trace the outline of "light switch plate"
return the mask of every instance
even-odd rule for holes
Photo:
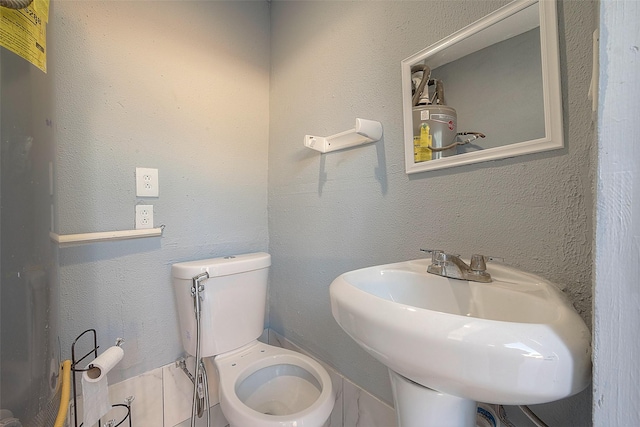
[[[150,168],[136,168],[136,197],[159,197],[159,190],[158,169]]]

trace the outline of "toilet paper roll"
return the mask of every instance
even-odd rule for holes
[[[88,370],[83,373],[83,380],[87,382],[98,382],[118,363],[122,360],[124,353],[122,348],[118,346],[112,346],[105,351],[90,363],[87,368]]]
[[[87,371],[83,372],[82,379],[83,403],[83,426],[90,427],[97,423],[99,419],[111,409],[111,403],[109,399],[108,390],[107,373],[122,359],[124,354],[122,348],[114,346],[108,349],[90,363],[87,367]]]

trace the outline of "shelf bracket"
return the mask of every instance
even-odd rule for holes
[[[327,153],[377,141],[381,139],[383,134],[382,124],[378,121],[356,118],[355,128],[338,134],[326,137],[322,137],[309,135],[305,135],[304,144],[307,147],[323,153]]]

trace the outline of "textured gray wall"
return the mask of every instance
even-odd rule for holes
[[[130,229],[134,226],[134,205],[139,202],[153,204],[155,225],[166,224],[163,238],[157,238],[93,244],[60,249],[62,351],[68,357],[73,338],[87,328],[96,328],[102,347],[110,346],[119,335],[125,338],[125,357],[108,379],[113,383],[171,362],[182,353],[169,267],[175,262],[268,249],[267,216],[267,178],[269,51],[269,14],[266,2],[64,2],[58,2],[51,24],[57,31],[50,44],[50,54],[59,64],[55,71],[58,150],[56,192],[57,198],[56,227],[60,234]],[[136,166],[159,168],[159,199],[136,199],[134,175]]]
[[[313,352],[359,384],[389,402],[392,398],[385,368],[368,355],[340,329],[331,316],[327,287],[338,274],[361,267],[420,257],[419,247],[436,247],[467,255],[477,252],[504,257],[510,265],[539,274],[562,285],[587,323],[591,323],[591,270],[594,167],[592,161],[594,137],[588,95],[591,64],[591,35],[596,25],[596,2],[561,2],[558,7],[566,148],[556,151],[408,176],[404,173],[400,60],[498,8],[503,2],[426,2],[275,2],[272,6],[272,50],[269,166],[269,248],[273,258],[270,295],[270,322],[273,329]],[[328,135],[352,128],[356,116],[383,122],[385,138],[377,143],[350,150],[322,155],[302,147],[304,134]],[[590,419],[590,390],[577,397],[536,409],[552,425],[586,425]]]

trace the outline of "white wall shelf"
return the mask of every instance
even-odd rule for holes
[[[322,137],[309,135],[305,135],[304,144],[307,147],[323,153],[327,153],[377,141],[381,139],[383,134],[382,124],[378,121],[356,118],[355,128],[327,137]]]
[[[149,229],[122,230],[116,231],[98,232],[60,235],[56,233],[50,232],[50,239],[62,246],[63,245],[67,246],[98,242],[122,240],[142,238],[153,237],[161,237],[164,229],[164,225],[160,227]]]

